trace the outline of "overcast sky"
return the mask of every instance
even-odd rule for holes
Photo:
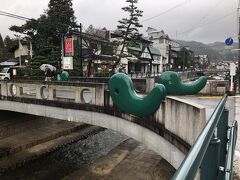
[[[209,42],[220,41],[224,42],[227,37],[233,37],[236,42],[237,28],[237,12],[238,0],[139,0],[138,7],[145,12],[143,12],[143,16],[140,20],[144,27],[140,30],[143,34],[149,26],[165,32],[173,39],[192,40],[209,43]],[[82,22],[85,29],[92,23],[95,27],[105,27],[108,29],[115,29],[117,25],[117,21],[126,15],[120,8],[126,5],[125,0],[73,0],[73,6],[78,22]],[[0,11],[4,11],[31,18],[38,18],[47,8],[49,0],[0,0],[1,4]],[[12,25],[20,25],[24,23],[24,21],[19,20],[3,16],[0,16],[0,32],[4,38],[7,35],[13,36],[13,33],[8,30],[8,27]]]

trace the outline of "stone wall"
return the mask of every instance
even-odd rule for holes
[[[140,93],[147,93],[151,91],[153,89],[154,85],[154,78],[132,78],[133,84],[135,89]],[[70,77],[70,79],[69,80],[73,82],[80,82],[85,83],[83,82],[98,83],[103,83],[108,84],[108,82],[110,78],[108,77],[76,77]]]
[[[205,125],[206,121],[206,116],[205,109],[203,106],[190,102],[190,101],[171,96],[172,97],[167,97],[165,105],[165,115],[164,119],[165,123],[165,128],[182,139],[183,139],[188,143],[192,146],[193,144],[203,129]]]
[[[197,94],[204,95],[208,95],[219,96],[219,95],[221,96],[225,94],[225,92],[229,91],[229,81],[225,80],[208,80],[206,86]]]

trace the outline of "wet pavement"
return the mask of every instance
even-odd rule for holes
[[[220,96],[179,96],[179,98],[186,99],[190,101],[201,105],[205,107],[206,109],[206,119],[209,119],[213,112],[216,107],[220,101],[222,97]],[[229,96],[226,105],[226,107],[229,111],[229,120],[232,121],[235,117],[234,118],[235,108],[235,97],[233,97]]]

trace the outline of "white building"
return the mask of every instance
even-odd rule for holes
[[[162,61],[163,66],[165,66],[171,63],[172,61],[170,55],[171,48],[175,48],[180,47],[179,43],[176,42],[170,39],[168,35],[163,32],[165,31],[159,31],[153,28],[149,27],[148,27],[147,31],[148,35],[148,39],[153,42],[153,47],[159,49],[162,56],[163,56]],[[163,67],[160,68],[163,69]]]

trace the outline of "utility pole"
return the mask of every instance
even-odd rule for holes
[[[80,66],[81,74],[83,77],[83,67],[82,54],[82,25],[80,22]]]
[[[183,47],[183,65],[182,70],[184,73],[185,69],[185,47]]]
[[[238,31],[238,49],[240,49],[240,0],[238,1],[237,16],[237,20],[238,22],[237,21]],[[238,77],[238,87],[239,89],[238,90],[240,94],[240,51],[238,51],[238,75],[237,73]]]
[[[22,59],[21,59],[23,48],[23,47],[20,41],[20,36],[16,36],[18,37],[19,51],[19,65],[21,68],[21,63]]]
[[[65,52],[64,47],[64,36],[62,33],[61,38],[61,59],[59,64],[59,68],[63,70],[63,66],[64,54],[64,50]]]

